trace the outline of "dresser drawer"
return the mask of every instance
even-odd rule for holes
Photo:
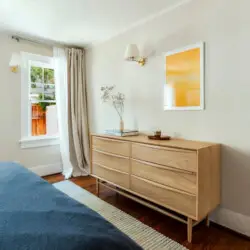
[[[128,158],[121,156],[111,154],[93,150],[92,159],[93,163],[96,163],[100,165],[103,165],[109,168],[122,171],[122,172],[129,173],[129,167],[130,163],[129,158]]]
[[[159,184],[154,183],[134,176],[131,176],[131,190],[139,194],[143,195],[144,198],[147,198],[152,201],[158,204],[174,210],[188,216],[190,216],[194,218],[196,217],[196,196],[185,194],[187,193],[181,193],[177,192],[172,189],[167,188]]]
[[[197,154],[195,151],[191,151],[179,149],[172,149],[164,147],[155,147],[155,146],[139,144],[135,143],[136,144],[132,144],[132,158],[150,162],[175,168],[180,169],[181,169],[193,172],[197,172]]]
[[[165,185],[178,189],[188,192],[192,194],[196,194],[196,178],[197,178],[196,174],[192,174],[192,173],[181,170],[158,165],[151,163],[136,160],[132,160],[132,166],[131,173],[136,176],[156,182]]]
[[[130,144],[127,142],[122,141],[98,137],[92,137],[92,146],[94,149],[102,151],[120,155],[127,156],[127,157],[130,156]]]
[[[111,182],[120,186],[128,189],[129,187],[129,175],[110,169],[102,167],[97,164],[93,164],[93,167],[92,172],[95,176],[99,177],[104,180]]]

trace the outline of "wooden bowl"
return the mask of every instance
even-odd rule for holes
[[[161,136],[163,135],[159,136],[154,136],[156,135],[152,136],[148,136],[149,139],[154,140],[169,140],[172,138],[169,136]]]

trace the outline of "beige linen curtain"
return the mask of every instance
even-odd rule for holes
[[[87,103],[86,81],[85,70],[85,55],[84,50],[72,48],[66,50],[67,54],[68,74],[68,93],[69,123],[69,134],[70,158],[73,168],[72,175],[74,176],[89,175],[89,128],[88,124]]]

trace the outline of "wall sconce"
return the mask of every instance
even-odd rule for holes
[[[136,44],[129,44],[126,49],[125,56],[125,60],[132,61],[136,61],[140,66],[144,66],[146,62],[146,58],[142,57],[139,56],[139,50]]]
[[[21,57],[19,53],[13,53],[11,57],[10,63],[9,64],[11,71],[11,72],[16,73],[18,72],[18,68],[21,64]]]

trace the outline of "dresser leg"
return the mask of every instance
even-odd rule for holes
[[[188,242],[191,243],[192,241],[192,236],[193,222],[191,218],[188,218],[187,223],[187,234]]]
[[[97,177],[96,182],[96,193],[99,198],[99,193],[100,187],[99,180]]]
[[[118,203],[118,199],[119,193],[117,191],[115,194],[115,199],[116,203]],[[114,189],[119,189],[117,187]]]
[[[209,227],[210,225],[209,215],[207,215],[206,220],[206,226]]]

